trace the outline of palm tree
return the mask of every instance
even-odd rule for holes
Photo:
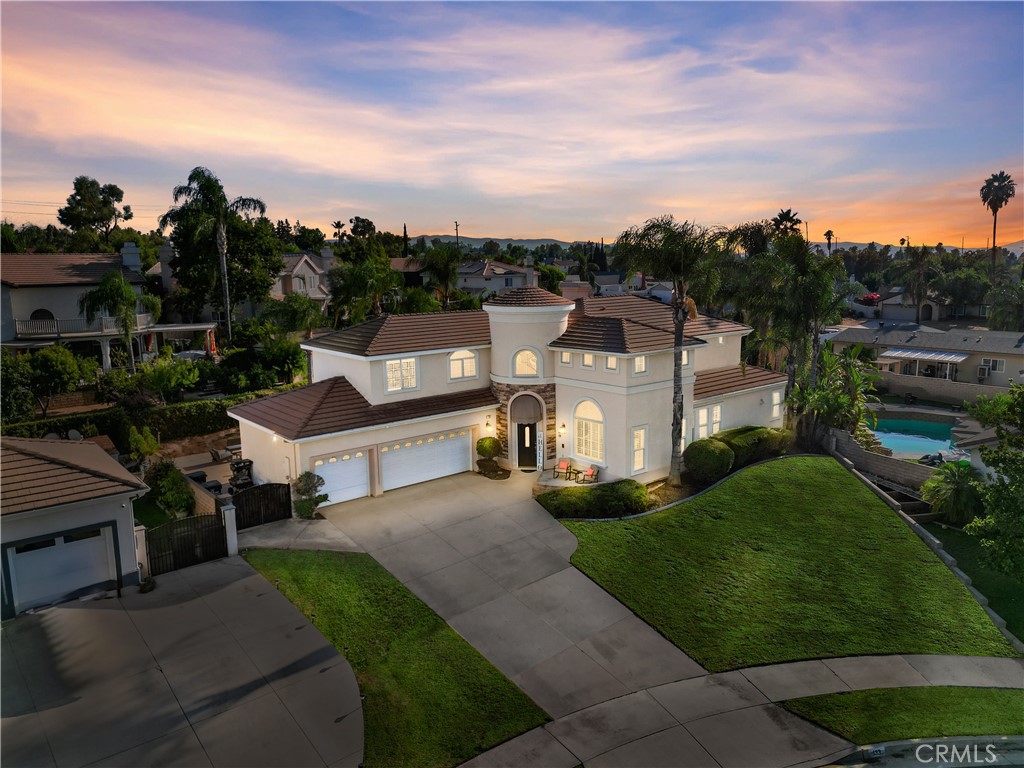
[[[346,226],[345,222],[341,220],[335,220],[331,225],[334,231],[334,237],[340,241],[344,233],[344,230]]]
[[[85,313],[88,323],[92,323],[99,312],[105,311],[112,317],[116,318],[121,337],[129,353],[131,373],[135,373],[134,349],[132,339],[136,323],[136,308],[139,299],[131,285],[121,271],[113,271],[105,275],[98,286],[82,295],[79,300],[79,311]]]
[[[683,400],[682,371],[683,343],[686,320],[697,317],[695,302],[688,294],[692,283],[707,282],[707,275],[716,271],[716,262],[720,259],[726,233],[718,228],[707,227],[688,221],[676,222],[671,215],[663,215],[626,230],[619,236],[614,253],[616,268],[631,272],[641,272],[656,278],[669,278],[673,285],[672,303],[674,324],[672,447],[669,483],[681,485]]]
[[[581,282],[588,282],[593,286],[595,282],[595,270],[600,266],[591,260],[591,253],[585,245],[576,252],[575,257],[577,263],[576,268],[576,274],[578,274]]]
[[[285,296],[283,300],[269,302],[262,307],[261,318],[273,322],[275,326],[286,332],[302,332],[307,339],[311,338],[313,330],[321,326],[324,320],[324,313],[321,305],[309,297],[299,294],[293,293]]]
[[[187,184],[176,186],[171,197],[175,205],[159,218],[159,227],[182,224],[191,228],[190,235],[194,240],[212,231],[215,236],[219,259],[229,346],[232,342],[231,308],[227,269],[228,246],[226,229],[229,216],[250,213],[266,214],[266,205],[261,199],[250,197],[237,197],[229,201],[220,180],[209,170],[203,167],[195,167],[189,175]]]
[[[1009,200],[1015,196],[1015,182],[1004,170],[998,173],[993,174],[986,180],[980,190],[980,195],[983,205],[991,211],[993,216],[992,254],[992,281],[996,282],[996,233],[998,211],[1007,204]]]
[[[441,243],[439,247],[431,248],[425,253],[412,258],[412,263],[420,267],[430,275],[430,283],[436,290],[441,301],[443,311],[448,311],[458,280],[458,269],[462,261],[461,253],[453,243]]]
[[[830,229],[823,233],[827,243],[827,252],[831,257],[832,249],[832,243],[835,236],[833,231]]]
[[[981,472],[966,462],[957,462],[941,464],[934,473],[921,487],[921,498],[930,504],[933,511],[943,514],[951,523],[966,523],[971,521],[975,515],[983,509],[983,503],[979,491]]]
[[[991,296],[991,311],[989,319],[989,329],[1018,332],[1024,332],[1024,283],[1002,282],[994,286]]]
[[[771,221],[778,234],[799,234],[800,227],[802,220],[798,218],[798,214],[793,212],[792,209],[781,210]]]
[[[891,272],[895,278],[903,284],[907,292],[913,297],[916,307],[915,317],[918,324],[921,319],[921,306],[926,299],[930,285],[938,273],[936,261],[928,247],[923,245],[918,248],[914,248],[908,245],[902,260],[893,264]]]

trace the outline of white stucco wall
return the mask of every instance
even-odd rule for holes
[[[780,392],[780,397],[784,394],[785,383],[712,397],[693,402],[688,421],[687,443],[697,439],[695,413],[697,409],[708,407],[718,404],[722,405],[721,431],[741,426],[756,425],[775,428],[784,427],[784,408],[780,408],[780,416],[772,418],[772,391]]]
[[[708,343],[695,350],[695,370],[699,371],[715,369],[738,365],[741,359],[742,339],[745,333],[732,333],[734,334],[709,335],[697,337]]]
[[[491,375],[501,380],[529,382],[550,381],[556,373],[556,354],[546,346],[565,331],[569,312],[573,309],[573,305],[560,305],[552,307],[514,307],[490,306],[485,304],[484,309],[488,312],[491,332]],[[539,377],[531,379],[513,377],[511,366],[513,356],[519,349],[531,348],[538,356],[541,368]]]

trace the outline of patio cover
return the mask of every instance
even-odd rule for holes
[[[968,353],[921,349],[895,348],[889,348],[879,355],[879,360],[892,359],[907,359],[941,363],[961,363],[971,357]]]

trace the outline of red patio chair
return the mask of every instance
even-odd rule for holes
[[[577,472],[576,481],[578,484],[593,483],[597,481],[599,474],[599,468],[593,465],[590,468],[582,472]]]
[[[570,475],[572,474],[573,469],[570,460],[566,459],[559,459],[554,469],[553,476],[554,480],[560,477],[567,479],[571,479]]]

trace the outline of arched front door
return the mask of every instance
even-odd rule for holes
[[[522,469],[543,467],[544,434],[543,427],[544,423],[543,402],[531,394],[525,393],[515,397],[510,403],[509,417],[511,442],[510,453],[514,460],[515,466]]]

